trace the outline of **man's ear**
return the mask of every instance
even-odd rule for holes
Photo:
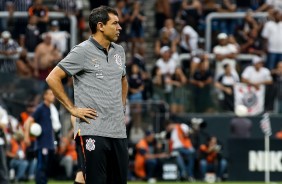
[[[97,26],[97,30],[99,30],[101,32],[105,31],[104,30],[104,26],[102,22],[98,22]]]

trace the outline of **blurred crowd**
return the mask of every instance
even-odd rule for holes
[[[245,83],[257,89],[265,86],[265,102],[264,109],[269,112],[282,113],[282,38],[280,34],[282,27],[282,0],[154,0],[153,11],[155,20],[150,20],[145,8],[147,1],[119,0],[108,1],[104,0],[96,1],[89,0],[90,10],[101,5],[113,4],[119,14],[119,19],[122,29],[118,42],[124,46],[127,54],[127,76],[129,84],[127,120],[129,129],[128,134],[135,151],[133,160],[137,163],[132,166],[133,177],[153,181],[158,174],[154,172],[159,165],[155,160],[170,159],[175,159],[180,169],[180,178],[193,181],[197,172],[199,178],[204,178],[207,170],[216,168],[216,178],[220,181],[226,171],[227,163],[220,153],[221,149],[217,142],[217,138],[209,135],[205,143],[194,146],[194,142],[190,140],[191,136],[191,128],[175,122],[169,122],[163,128],[169,136],[165,145],[170,145],[164,149],[162,144],[154,144],[155,148],[152,153],[150,147],[154,141],[154,132],[142,128],[142,112],[147,102],[161,102],[168,105],[169,113],[176,116],[186,112],[209,113],[234,111],[234,85],[240,82]],[[87,24],[87,15],[83,15],[83,10],[88,8],[83,6],[83,0],[59,0],[47,5],[41,0],[0,0],[0,11],[8,12],[8,17],[0,18],[0,74],[8,73],[20,78],[37,80],[39,84],[38,95],[27,102],[23,101],[27,108],[18,117],[14,117],[4,110],[5,104],[1,104],[0,128],[7,135],[0,138],[0,150],[2,157],[7,156],[10,176],[14,181],[34,179],[36,161],[33,148],[24,145],[24,122],[40,102],[43,91],[46,87],[45,78],[53,68],[70,50],[70,16],[76,16],[79,43],[87,38],[90,34]],[[76,165],[75,149],[71,130],[64,135],[59,131],[54,130],[56,141],[56,153],[59,167],[65,168],[63,173],[59,173],[67,179],[72,178]],[[204,35],[207,15],[212,12],[223,13],[246,12],[245,17],[241,19],[216,19],[212,21],[212,43],[210,52],[206,51],[204,47],[206,39]],[[64,82],[68,95],[72,96],[72,80],[68,78]],[[49,12],[62,12],[66,15],[62,18],[50,17]],[[14,17],[14,12],[28,12],[28,17]],[[258,12],[268,12],[267,17],[256,18],[254,14]],[[239,58],[242,53],[250,56],[246,61]],[[150,21],[154,22],[153,30],[148,30]],[[189,54],[189,58],[181,59],[184,54]],[[195,165],[199,165],[198,172],[194,171]],[[150,38],[146,39],[149,32],[153,34]],[[149,44],[153,43],[152,49]],[[63,108],[58,105],[58,109]]]

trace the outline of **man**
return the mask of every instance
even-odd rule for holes
[[[156,62],[156,67],[157,65],[160,69],[162,74],[165,75],[173,75],[178,64],[179,64],[178,61],[179,56],[177,52],[172,53],[170,47],[166,46],[163,46],[160,50],[161,58],[159,58]]]
[[[14,170],[15,172],[15,177],[13,178],[16,183],[25,179],[25,174],[28,168],[28,164],[29,164],[26,157],[26,146],[24,142],[24,135],[22,131],[20,130],[16,130],[18,131],[14,132],[11,138],[10,143],[10,147],[7,151],[6,153],[7,157],[11,160],[9,162],[9,166],[10,170]]]
[[[252,65],[245,68],[241,75],[242,81],[242,82],[254,87],[258,90],[260,87],[261,86],[268,85],[272,84],[272,77],[270,72],[269,69],[265,68],[264,66],[264,62],[263,58],[256,56],[254,56],[252,60]]]
[[[39,79],[41,80],[45,80],[51,70],[57,63],[62,58],[62,54],[52,43],[52,37],[50,33],[47,33],[43,35],[43,42],[42,42],[36,46],[34,56],[35,71],[34,75]]]
[[[26,26],[25,35],[26,41],[25,45],[29,53],[30,52],[34,52],[36,48],[36,47],[40,42],[40,32],[37,26],[37,20],[36,16],[30,16],[28,20],[28,25]]]
[[[41,127],[43,131],[42,132],[37,138],[36,142],[35,143],[35,149],[37,153],[37,161],[36,180],[36,184],[47,184],[47,174],[49,165],[55,148],[54,143],[54,133],[52,125],[50,105],[54,102],[55,98],[55,97],[51,89],[46,89],[43,94],[43,102],[39,104],[36,108],[35,112],[31,114],[28,118],[24,124],[25,124],[25,136],[24,140],[28,147],[30,144],[30,131],[29,131],[32,123],[34,122],[38,123]]]
[[[69,51],[67,43],[68,43],[69,33],[65,31],[61,31],[59,26],[59,22],[57,20],[53,20],[51,23],[51,31],[50,29],[49,33],[51,37],[51,41],[54,47],[55,46],[64,56]]]
[[[41,34],[47,31],[49,19],[49,11],[47,7],[47,6],[44,5],[42,0],[34,0],[32,5],[28,8],[28,15],[31,16],[36,16],[37,18],[37,25],[40,31],[40,35]]]
[[[226,170],[227,166],[227,162],[221,155],[221,145],[219,145],[216,137],[215,136],[211,136],[210,139],[209,137],[206,144],[202,144],[199,149],[200,157],[200,169],[203,179],[205,179],[206,175],[206,173],[212,171],[216,172],[217,180],[217,181],[221,181],[224,173]]]
[[[16,61],[17,61],[16,57],[19,52],[20,52],[20,48],[18,44],[15,40],[11,38],[11,35],[9,31],[4,31],[1,33],[0,44],[0,56],[5,57],[0,60],[0,72],[5,73],[16,73],[17,68],[16,67]]]
[[[237,75],[232,74],[231,68],[229,64],[225,64],[224,66],[223,64],[224,72],[222,75],[221,74],[215,83],[215,87],[221,91],[219,92],[223,94],[223,96],[224,97],[220,98],[220,103],[223,111],[234,111],[234,95],[233,88],[236,83],[239,82],[239,79]]]
[[[281,12],[280,12],[276,10],[273,10],[269,12],[270,19],[264,24],[261,34],[261,35],[264,39],[265,42],[264,42],[267,53],[266,67],[270,70],[274,69],[279,61],[282,60],[282,41],[281,34],[280,30],[282,29]]]
[[[117,41],[121,28],[116,10],[105,6],[93,9],[89,17],[89,24],[92,34],[89,39],[76,46],[72,50],[51,72],[46,80],[48,84],[58,99],[73,116],[79,118],[79,122],[74,126],[74,134],[81,136],[84,153],[86,167],[85,172],[85,182],[88,184],[113,183],[118,184],[126,184],[127,174],[128,157],[126,133],[124,110],[128,88],[125,69],[125,53],[123,48],[112,42]],[[74,100],[75,104],[68,98],[64,90],[61,80],[68,76],[73,76],[74,82]]]
[[[265,90],[265,102],[264,106],[266,111],[271,111],[273,110],[274,98],[272,86],[273,82],[270,70],[268,68],[264,67],[264,59],[260,57],[256,56],[254,56],[252,60],[253,65],[246,67],[243,71],[241,75],[242,82],[248,84],[246,85],[252,86],[257,90]]]
[[[154,135],[152,131],[148,130],[147,130],[143,139],[140,140],[136,145],[136,151],[134,167],[134,169],[135,175],[144,180],[146,180],[150,183],[155,183],[156,181],[155,176],[156,178],[156,170],[158,163],[159,159],[161,159],[169,157],[168,153],[163,152],[159,153],[155,153],[154,139]]]
[[[217,37],[218,41],[218,45],[217,45],[213,48],[213,52],[215,55],[216,66],[215,71],[215,79],[218,79],[219,76],[224,73],[224,70],[223,65],[225,64],[229,64],[231,68],[232,72],[233,75],[237,75],[238,77],[238,74],[236,70],[236,57],[238,53],[238,51],[235,45],[231,43],[229,43],[227,34],[223,33],[219,33]]]
[[[180,171],[180,176],[183,180],[187,179],[192,182],[194,181],[194,170],[195,154],[195,150],[192,144],[192,142],[189,136],[190,132],[190,130],[189,126],[183,123],[176,123],[170,122],[167,127],[167,132],[170,132],[170,145],[173,152],[177,153],[177,163],[179,167]],[[184,162],[187,161],[189,162]]]

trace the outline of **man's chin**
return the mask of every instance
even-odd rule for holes
[[[117,41],[119,37],[117,36],[113,38],[112,41],[112,42],[116,42]]]

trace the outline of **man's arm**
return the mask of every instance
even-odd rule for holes
[[[126,102],[128,90],[128,82],[126,76],[123,76],[121,80],[122,84],[122,102],[125,107],[126,103]]]
[[[24,131],[25,129],[24,134],[24,141],[28,147],[30,144],[30,127],[32,122],[34,122],[34,118],[30,116],[28,118],[24,123]]]
[[[67,77],[67,75],[60,67],[56,66],[50,73],[46,79],[46,81],[50,88],[53,92],[55,96],[60,102],[72,115],[81,119],[88,123],[90,123],[87,119],[87,118],[96,119],[97,113],[95,109],[87,108],[79,108],[75,107],[73,103],[69,98],[66,93],[63,86],[62,81],[63,78]]]

